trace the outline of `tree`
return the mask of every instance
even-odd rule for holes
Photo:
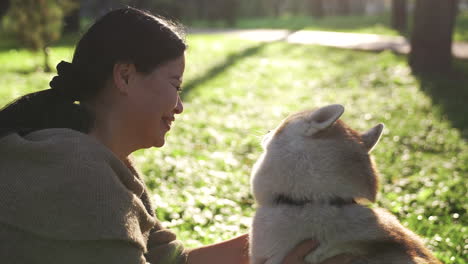
[[[310,13],[313,17],[320,18],[324,16],[324,0],[309,0],[309,7]]]
[[[0,20],[2,17],[7,11],[8,10],[10,5],[10,1],[8,0],[4,0],[0,1]]]
[[[407,0],[392,0],[392,27],[400,32],[406,32],[407,30]]]
[[[409,63],[413,71],[418,74],[448,73],[451,69],[452,59],[452,37],[456,14],[457,0],[416,0],[414,19],[414,26],[411,38],[411,52],[409,58]]]
[[[350,15],[351,13],[351,5],[350,1],[352,0],[343,0],[336,2],[337,6],[337,14],[340,15]]]
[[[80,2],[75,0],[76,6],[69,14],[64,17],[64,21],[63,30],[64,33],[75,33],[79,32],[80,28]]]
[[[10,17],[11,24],[10,29],[21,43],[26,47],[33,50],[41,50],[44,55],[44,69],[47,73],[51,71],[49,64],[49,45],[60,37],[63,25],[63,19],[66,13],[74,9],[74,4],[73,0],[11,0],[11,6],[7,15]]]
[[[283,4],[284,4],[282,0],[272,0],[271,2],[271,6],[273,9],[273,13],[274,17],[279,17],[281,15],[282,11]]]
[[[233,27],[236,25],[238,13],[239,5],[239,1],[237,0],[224,0],[222,9],[223,9],[222,13],[225,21],[228,26]]]

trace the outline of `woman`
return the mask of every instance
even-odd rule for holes
[[[173,233],[163,228],[155,218],[146,188],[127,157],[138,149],[164,146],[164,138],[176,116],[184,111],[179,95],[185,64],[184,53],[187,47],[176,26],[162,19],[132,8],[126,8],[112,11],[97,21],[83,36],[77,46],[71,63],[62,62],[57,65],[58,74],[50,83],[50,89],[23,96],[0,111],[0,213],[0,259],[9,263],[237,263],[248,263],[248,240],[246,235],[217,244],[190,250],[184,249]],[[317,245],[312,241],[306,241],[293,250],[283,263],[302,263],[305,255]],[[326,263],[345,263],[346,255]]]

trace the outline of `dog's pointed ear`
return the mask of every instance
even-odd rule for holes
[[[344,107],[338,104],[334,104],[320,108],[315,111],[308,117],[308,121],[310,124],[305,133],[308,137],[319,131],[329,127],[335,123],[340,117],[344,111]]]
[[[371,151],[378,142],[382,134],[384,126],[383,124],[378,124],[376,126],[361,134],[362,141],[368,152],[372,152]]]

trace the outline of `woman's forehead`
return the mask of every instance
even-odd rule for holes
[[[185,60],[184,55],[173,60],[171,60],[160,66],[171,76],[169,77],[174,77],[181,78],[183,74],[185,67]]]

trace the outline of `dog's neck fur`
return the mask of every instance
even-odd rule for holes
[[[280,194],[276,196],[275,200],[275,204],[278,205],[302,206],[309,204],[324,205],[328,205],[332,206],[341,207],[349,205],[357,204],[357,203],[353,198],[347,199],[339,197],[335,197],[328,199],[319,200],[315,199],[295,199],[286,195],[282,194]]]

